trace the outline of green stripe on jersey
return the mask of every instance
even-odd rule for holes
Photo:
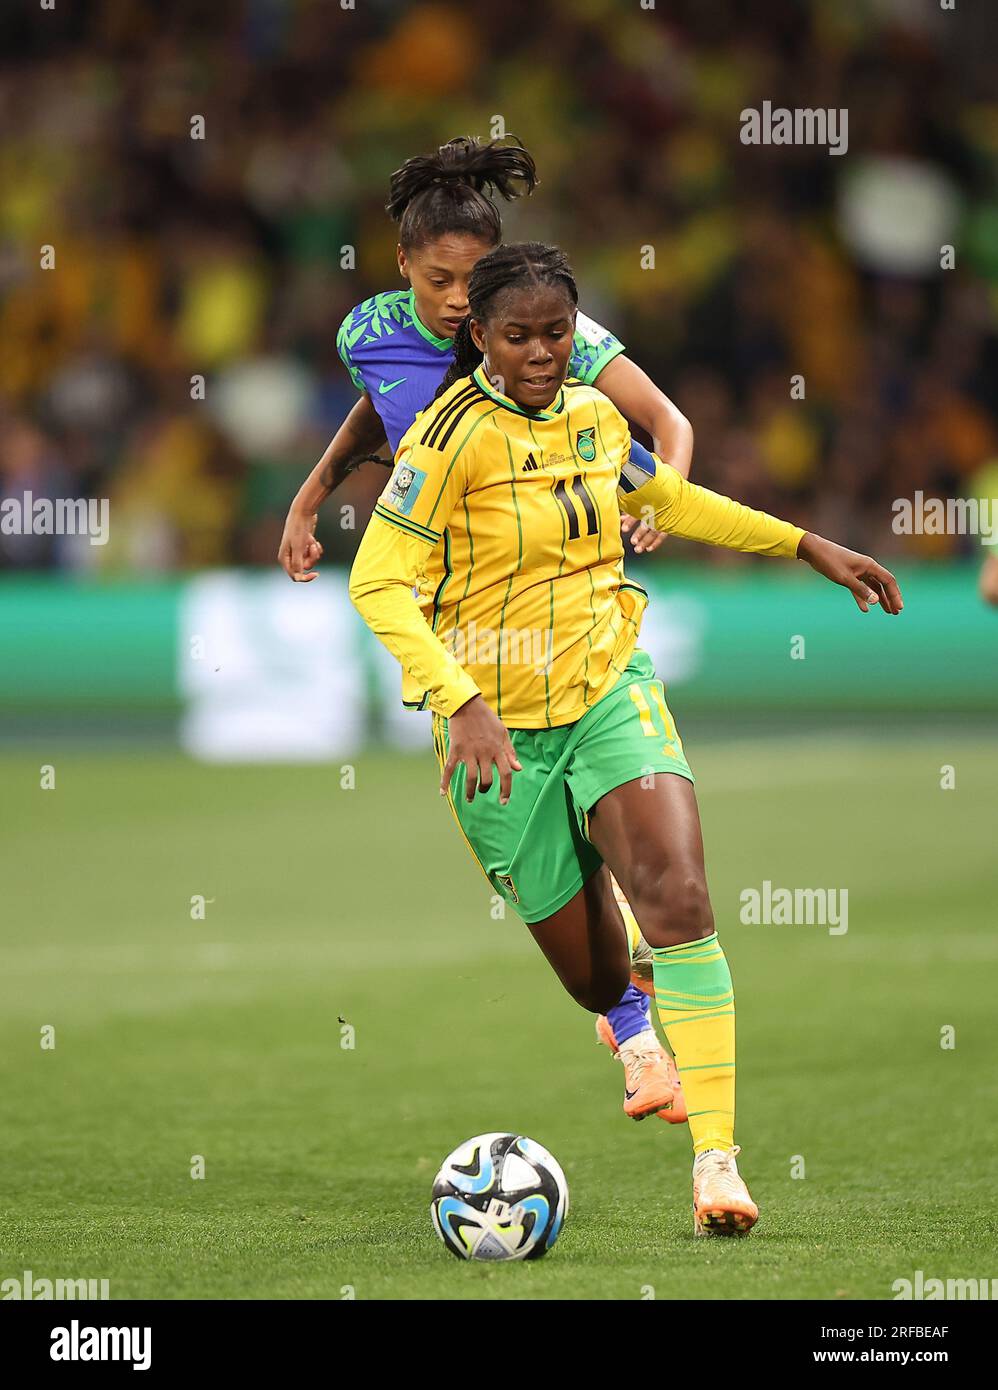
[[[454,466],[458,458],[476,429],[487,419],[497,411],[499,407],[494,408],[482,414],[475,420],[453,455],[450,461],[445,475],[429,516],[429,520],[432,520]],[[469,409],[479,403],[473,400],[469,405]]]
[[[376,503],[374,510],[374,515],[428,543],[435,546],[440,541],[440,534],[418,524]]]

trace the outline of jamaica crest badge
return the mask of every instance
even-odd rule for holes
[[[596,456],[595,426],[590,428],[577,431],[576,436],[576,452],[581,459],[588,463],[593,462]]]

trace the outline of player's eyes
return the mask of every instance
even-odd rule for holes
[[[526,341],[525,335],[519,335],[507,334],[507,340],[510,344],[517,345]],[[567,330],[553,330],[546,335],[558,342],[565,337]]]

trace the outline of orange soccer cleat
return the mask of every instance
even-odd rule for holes
[[[743,1235],[752,1229],[758,1219],[758,1209],[737,1169],[736,1156],[740,1151],[737,1146],[731,1151],[712,1149],[697,1156],[693,1168],[694,1235]]]
[[[659,1111],[659,1118],[673,1124],[686,1124],[688,1117],[687,1106],[680,1076],[674,1060],[670,1054],[663,1048],[662,1050],[668,1072],[669,1080],[674,1093],[674,1102],[671,1109]]]
[[[611,1024],[605,1016],[601,1015],[596,1020],[596,1040],[609,1048],[614,1057],[622,1062],[625,1072],[625,1097],[622,1109],[629,1118],[641,1120],[653,1113],[674,1123],[686,1123],[687,1111],[678,1074],[673,1061],[650,1027],[618,1048]]]

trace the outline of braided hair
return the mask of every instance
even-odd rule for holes
[[[480,259],[472,270],[468,284],[469,315],[462,321],[454,340],[454,359],[435,395],[435,400],[456,381],[471,374],[484,358],[471,336],[470,319],[488,319],[498,297],[509,290],[527,287],[554,286],[563,288],[575,306],[578,302],[578,291],[572,270],[565,253],[558,248],[541,243],[529,242],[501,246]]]
[[[502,233],[500,213],[486,191],[491,190],[507,200],[532,192],[538,181],[534,159],[513,137],[485,142],[463,135],[440,146],[436,154],[412,157],[392,174],[386,210],[399,225],[399,243],[406,252],[448,233],[468,234],[497,246]]]

